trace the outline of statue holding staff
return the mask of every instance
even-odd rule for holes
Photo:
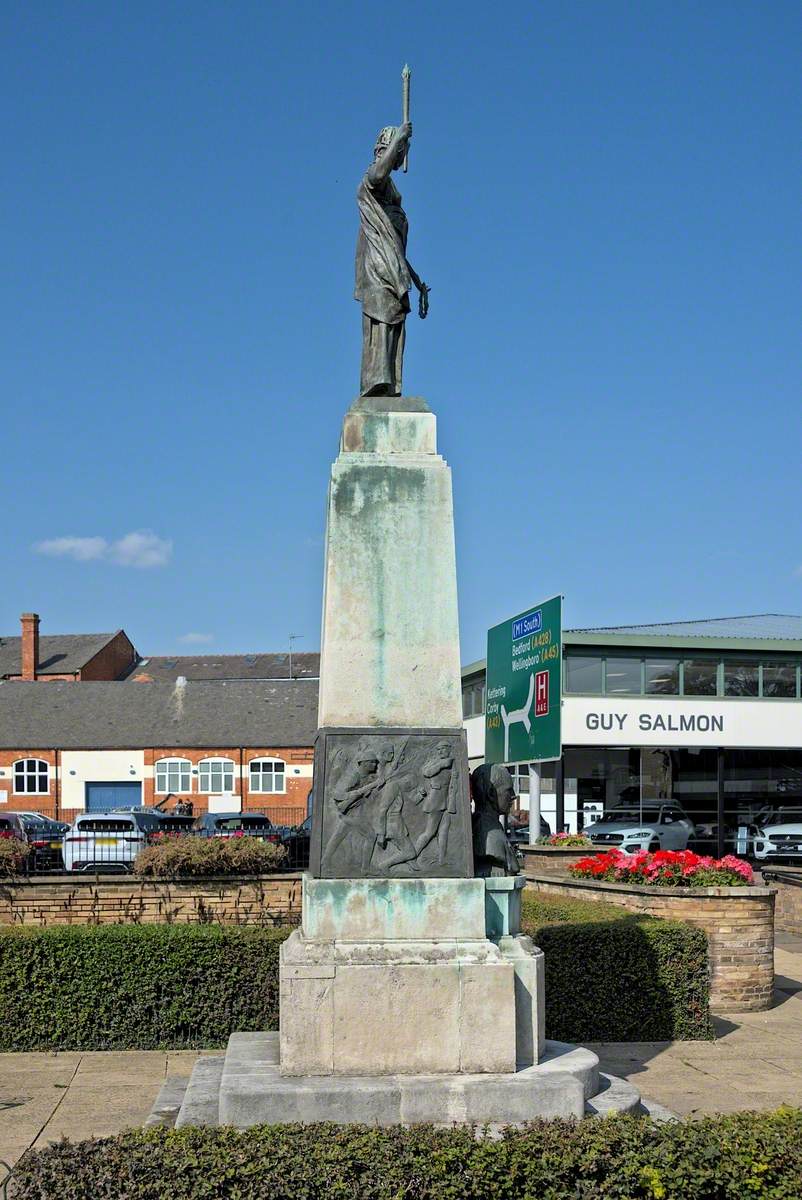
[[[356,253],[356,278],[355,297],[362,305],[362,354],[360,395],[401,395],[403,355],[406,317],[410,309],[408,291],[413,283],[419,292],[419,316],[424,319],[428,311],[428,288],[413,269],[406,256],[408,224],[399,193],[390,175],[405,163],[412,132],[408,109],[409,97],[409,73],[406,67],[403,78],[404,119],[400,127],[388,126],[380,131],[374,149],[374,159],[360,183],[357,194],[360,222]]]

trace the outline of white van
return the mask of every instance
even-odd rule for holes
[[[125,873],[130,871],[134,860],[146,843],[146,834],[139,826],[133,815],[118,813],[91,813],[79,816],[64,836],[63,849],[64,866],[67,872],[77,872],[84,871]]]

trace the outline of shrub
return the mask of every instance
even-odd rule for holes
[[[770,1200],[797,1200],[802,1192],[802,1110],[788,1108],[772,1113],[745,1113],[658,1124],[644,1118],[618,1117],[576,1123],[568,1120],[536,1121],[524,1129],[510,1129],[500,1139],[477,1139],[471,1129],[422,1126],[382,1128],[326,1125],[260,1126],[240,1131],[230,1127],[132,1130],[119,1136],[76,1143],[64,1141],[25,1155],[15,1169],[14,1200],[97,1200],[103,1196],[124,1200],[196,1200],[237,1196],[237,1200],[335,1200],[488,1200],[695,1200],[743,1200],[746,1195]]]
[[[583,834],[572,834],[563,832],[551,835],[542,836],[537,839],[537,845],[561,848],[565,849],[574,848],[592,848],[593,843]]]
[[[137,855],[133,869],[135,874],[142,877],[181,878],[266,874],[273,871],[284,863],[287,853],[283,845],[247,836],[235,836],[223,838],[203,838],[190,836],[162,839],[148,846]]]
[[[712,1038],[709,1004],[708,946],[705,932],[681,923],[640,916],[612,904],[569,899],[552,899],[527,889],[523,898],[523,929],[545,953],[546,1037],[572,1042],[689,1039]]]
[[[43,928],[15,927],[0,932],[0,1050],[141,1049],[224,1046],[231,1031],[278,1028],[278,952],[290,930],[242,926],[190,925],[111,925]]]
[[[569,868],[569,872],[577,877],[650,886],[689,887],[746,886],[753,883],[753,872],[748,863],[729,854],[718,860],[705,856],[700,856],[689,850],[648,852],[643,850],[628,855],[616,849],[612,850],[582,859]]]
[[[0,878],[14,877],[23,874],[28,856],[28,848],[24,842],[12,836],[0,836]]]

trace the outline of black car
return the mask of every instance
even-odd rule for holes
[[[281,840],[287,852],[286,867],[303,870],[309,868],[310,846],[312,819],[311,813],[301,824],[285,833]]]
[[[197,835],[203,837],[214,837],[251,836],[263,841],[278,843],[282,840],[281,833],[266,816],[258,813],[204,813],[194,823],[194,830]]]
[[[0,817],[0,837],[14,838],[25,843],[29,847],[28,869],[35,872],[60,871],[64,866],[62,854],[64,823],[54,821],[35,812],[9,812]]]
[[[506,833],[509,841],[515,845],[529,845],[529,823],[526,824],[514,826],[511,823]],[[547,822],[541,815],[540,820],[540,832],[539,836],[544,837],[550,836],[551,830]]]
[[[139,829],[146,834],[148,842],[152,840],[155,835],[189,835],[195,831],[195,818],[190,815],[183,815],[172,812],[163,812],[159,809],[142,807],[133,807],[112,810],[116,812],[124,812],[133,817]]]

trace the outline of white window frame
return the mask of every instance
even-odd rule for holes
[[[250,794],[273,795],[286,794],[287,789],[286,785],[287,765],[285,761],[277,757],[261,757],[250,760],[248,764],[249,770],[249,790]],[[264,773],[263,768],[271,765],[274,786],[276,781],[277,769],[281,777],[281,787],[268,788],[263,786],[264,780]],[[260,768],[256,773],[258,786],[254,786],[254,767]]]
[[[50,765],[47,761],[36,758],[25,757],[15,761],[12,765],[13,785],[13,795],[48,795],[50,790]],[[36,783],[36,788],[25,787],[21,790],[17,787],[18,769],[26,784],[30,780]],[[42,790],[39,786],[39,780],[42,773],[41,767],[45,768],[46,787]],[[32,762],[33,768],[28,768]]]
[[[181,757],[165,757],[157,760],[154,764],[154,792],[158,795],[181,794],[192,793],[192,765],[191,760]],[[187,786],[169,787],[170,772],[177,772],[180,783],[186,778]],[[159,767],[163,767],[164,787],[160,786],[159,773]]]
[[[234,760],[226,757],[213,757],[200,760],[197,765],[198,775],[198,793],[206,795],[223,795],[235,793],[236,770]],[[222,784],[219,789],[204,786],[203,777],[204,773],[208,773],[208,782],[211,786],[215,766],[221,768]],[[226,776],[230,773],[231,779],[231,786],[226,788],[225,783]]]

